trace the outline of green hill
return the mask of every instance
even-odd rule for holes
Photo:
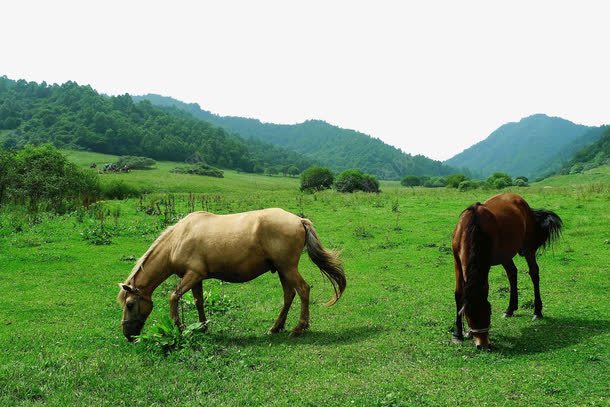
[[[601,135],[596,141],[584,147],[576,152],[573,156],[571,160],[564,164],[560,170],[556,173],[563,174],[573,174],[578,173],[610,163],[610,127],[605,126]]]
[[[444,163],[457,167],[467,167],[483,176],[487,176],[496,171],[506,172],[515,176],[524,175],[530,178],[535,178],[548,173],[549,169],[558,168],[580,148],[598,138],[601,133],[598,129],[576,124],[564,119],[556,117],[550,117],[543,114],[538,114],[521,119],[519,122],[505,124],[493,132],[484,140],[472,146]]]
[[[263,123],[255,119],[215,115],[200,108],[199,104],[188,104],[169,97],[149,94],[142,96],[136,96],[134,100],[147,100],[156,105],[178,108],[209,122],[245,137],[261,140],[302,154],[336,171],[340,171],[350,168],[357,168],[385,179],[397,179],[407,175],[446,175],[458,170],[420,155],[413,156],[370,136],[353,130],[343,129],[319,120],[309,120],[301,124],[289,125]]]
[[[161,109],[146,101],[135,103],[128,94],[110,97],[98,93],[89,86],[81,86],[74,82],[67,82],[61,85],[11,80],[4,76],[0,80],[0,138],[3,146],[7,148],[19,147],[28,143],[35,144],[50,142],[59,147],[82,149],[111,154],[146,156],[160,160],[186,161],[196,153],[209,164],[219,167],[237,169],[249,172],[258,172],[268,169],[275,171],[292,164],[302,170],[315,162],[298,154],[267,143],[246,140],[206,121],[194,118],[189,114],[177,109]]]

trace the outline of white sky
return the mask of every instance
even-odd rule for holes
[[[538,112],[590,125],[610,124],[610,32],[608,28],[610,3],[602,1],[367,1],[164,1],[14,1],[4,1],[0,8],[0,74],[10,78],[61,83],[68,80],[90,85],[102,93],[157,93],[200,104],[205,109],[223,115],[238,115],[279,123],[295,123],[314,118],[370,134],[413,154],[420,153],[435,159],[446,159],[481,140],[500,125]]]

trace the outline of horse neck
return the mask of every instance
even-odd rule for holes
[[[156,251],[147,259],[143,262],[138,271],[133,277],[134,285],[142,291],[146,295],[151,296],[154,290],[172,274],[167,264],[167,257],[163,252]]]

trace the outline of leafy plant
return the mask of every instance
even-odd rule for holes
[[[334,175],[330,169],[323,167],[310,167],[304,171],[301,175],[301,190],[321,190],[328,189],[332,186],[334,179]]]
[[[181,331],[174,321],[168,316],[164,316],[159,322],[153,325],[144,333],[136,337],[136,342],[140,344],[146,350],[152,352],[159,352],[166,355],[173,351],[184,348],[191,348],[196,345],[200,336],[204,330],[204,324],[200,322],[194,323],[187,326]]]

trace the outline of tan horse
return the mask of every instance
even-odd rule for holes
[[[122,325],[124,334],[129,341],[140,333],[153,307],[152,292],[173,273],[182,278],[170,299],[170,316],[180,326],[178,311],[179,300],[188,290],[192,290],[200,322],[206,323],[203,302],[203,280],[213,278],[229,282],[247,282],[268,271],[277,272],[284,292],[284,305],[275,323],[268,332],[275,333],[282,331],[296,291],[301,301],[300,319],[290,334],[297,335],[302,333],[309,327],[309,298],[310,288],[298,271],[299,258],[305,246],[310,258],[330,281],[336,294],[326,305],[333,305],[340,297],[346,286],[345,274],[337,254],[324,249],[311,222],[281,209],[273,208],[228,215],[217,215],[205,212],[194,212],[163,232],[138,261],[126,281],[120,285],[119,300],[123,307]]]

